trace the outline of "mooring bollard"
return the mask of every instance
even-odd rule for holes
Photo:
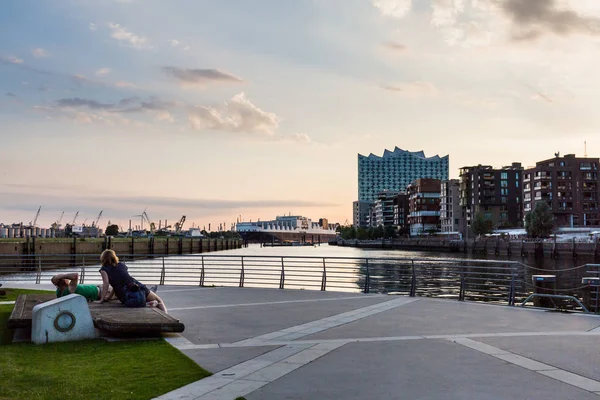
[[[532,275],[532,281],[534,288],[534,293],[539,294],[554,294],[554,290],[556,289],[556,275]],[[554,303],[553,299],[544,297],[534,297],[533,301],[535,307],[554,308]]]
[[[589,311],[597,313],[598,311],[598,307],[600,299],[598,297],[600,286],[600,277],[582,277],[582,285],[587,285],[583,290],[583,303]]]

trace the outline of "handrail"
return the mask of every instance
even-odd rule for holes
[[[421,257],[373,257],[323,256],[224,254],[189,254],[185,255],[123,254],[122,258],[127,264],[132,275],[147,284],[213,286],[261,287],[289,289],[337,290],[370,293],[396,293],[412,296],[448,297],[463,300],[489,301],[511,305],[519,303],[534,291],[530,281],[531,267],[518,261]],[[48,283],[51,276],[64,268],[79,272],[81,282],[92,283],[100,282],[99,263],[88,254],[32,254],[28,255],[0,255],[0,280]],[[565,289],[565,284],[551,291],[562,292],[585,291],[586,287],[569,283],[571,287]],[[593,276],[600,271],[600,264],[588,264],[580,268],[599,269],[588,273]]]

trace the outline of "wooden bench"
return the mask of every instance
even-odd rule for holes
[[[88,303],[90,311],[95,327],[105,333],[118,336],[123,335],[133,336],[138,335],[155,335],[163,333],[178,333],[184,331],[184,324],[177,319],[155,307],[127,308],[117,301],[112,301],[108,303]],[[32,311],[34,306],[57,297],[53,294],[26,294],[18,296],[13,310],[7,324],[8,329],[17,329],[22,328],[31,329],[32,323]]]

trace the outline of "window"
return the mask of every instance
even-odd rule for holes
[[[508,179],[508,175],[507,172],[502,172],[501,175],[501,179]]]
[[[484,215],[484,219],[489,220],[493,219],[492,218],[491,212],[485,212]]]
[[[508,195],[508,189],[506,188],[501,188],[501,195]]]
[[[502,180],[501,183],[501,187],[505,188],[508,187],[508,181],[506,180]]]
[[[505,196],[501,197],[501,202],[504,204],[508,203],[507,202],[507,197],[503,197]]]

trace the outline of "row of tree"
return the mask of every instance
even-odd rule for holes
[[[552,234],[555,228],[555,221],[551,210],[548,204],[544,202],[539,202],[533,211],[527,214],[525,221],[525,228],[528,236],[534,238],[547,238]],[[373,240],[383,238],[393,238],[407,235],[410,231],[406,228],[398,229],[392,226],[384,226],[366,228],[349,226],[340,226],[337,231],[343,239]],[[471,231],[473,235],[478,236],[490,234],[494,231],[493,221],[485,218],[483,213],[477,213],[471,225]],[[426,233],[436,233],[434,231]]]

